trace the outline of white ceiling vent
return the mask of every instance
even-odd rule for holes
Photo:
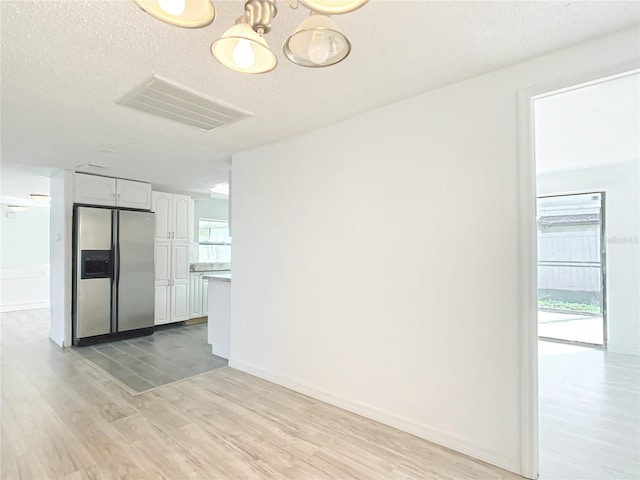
[[[230,124],[254,114],[209,98],[157,77],[152,78],[130,92],[121,99],[117,103],[172,120],[206,130],[212,130],[219,127]]]

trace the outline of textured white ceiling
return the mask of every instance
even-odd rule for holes
[[[44,206],[48,206],[48,201],[34,200],[28,194],[49,194],[50,188],[50,183],[49,176],[54,172],[50,169],[25,165],[8,165],[3,163],[0,181],[0,204]]]
[[[226,179],[230,154],[315,129],[357,114],[441,86],[598,36],[638,24],[639,8],[637,2],[551,2],[373,1],[358,11],[336,18],[353,43],[353,52],[343,63],[326,69],[305,69],[289,63],[281,53],[281,44],[307,14],[303,8],[293,11],[281,0],[273,31],[265,37],[280,59],[276,71],[255,77],[228,71],[211,57],[208,46],[241,14],[242,1],[214,1],[219,15],[211,26],[198,30],[185,30],[160,23],[137,8],[132,1],[2,1],[2,161],[71,168],[84,162],[106,165],[111,173],[181,190],[208,193],[208,186]],[[154,74],[254,113],[252,118],[213,132],[205,132],[117,105],[116,100]],[[103,153],[99,149],[113,149],[113,153]]]

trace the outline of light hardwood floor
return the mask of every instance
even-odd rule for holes
[[[540,456],[540,479],[586,480],[640,479],[640,357],[618,354],[596,349],[578,347],[548,342],[539,342],[539,384],[540,406],[539,424]]]
[[[48,323],[47,312],[42,310],[4,314],[2,320],[2,388],[1,421],[2,429],[1,476],[4,480],[57,478],[69,480],[90,479],[307,479],[520,479],[516,475],[437,446],[413,436],[315,400],[230,368],[225,368],[133,397],[74,354],[60,349],[47,339]]]

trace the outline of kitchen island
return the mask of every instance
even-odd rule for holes
[[[231,272],[213,273],[202,275],[202,280],[208,282],[208,343],[212,345],[212,353],[222,358],[229,359],[230,349],[230,316]]]

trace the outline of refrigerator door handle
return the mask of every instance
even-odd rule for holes
[[[114,250],[113,283],[113,293],[112,316],[112,332],[118,332],[118,301],[120,269],[120,245],[119,238],[120,234],[119,229],[119,211],[115,210],[113,212],[113,240]]]

